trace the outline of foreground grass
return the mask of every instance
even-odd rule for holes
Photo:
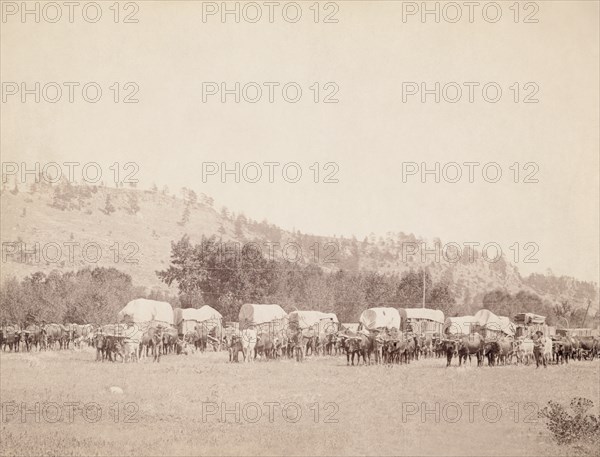
[[[164,357],[158,365],[147,361],[139,364],[97,363],[89,350],[22,354],[0,354],[0,399],[3,405],[0,429],[0,455],[9,455],[351,455],[565,455],[587,449],[557,447],[537,413],[550,399],[567,404],[573,396],[592,398],[598,411],[600,362],[579,362],[537,370],[533,367],[446,367],[443,359],[430,359],[403,366],[347,367],[345,359],[332,357],[309,358],[302,365],[289,360],[246,364],[228,364],[226,352]],[[76,408],[72,417],[68,417],[68,402],[89,407],[88,416]],[[53,424],[58,409],[47,406],[52,402],[60,406],[63,418]],[[32,412],[22,415],[22,406],[34,411],[36,401],[40,404],[40,415]],[[223,405],[231,412],[221,416]]]

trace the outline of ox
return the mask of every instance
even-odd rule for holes
[[[461,337],[458,341],[458,350],[459,366],[461,366],[464,359],[465,363],[468,355],[469,361],[473,353],[476,357],[478,366],[482,366],[483,362],[484,344],[484,339],[478,333],[474,333]]]
[[[43,348],[45,349],[45,331],[39,325],[32,324],[28,325],[23,333],[23,337],[25,344],[26,350],[29,351],[34,347],[39,351]]]
[[[22,335],[21,329],[16,325],[7,325],[2,328],[2,349],[5,350],[8,345],[9,351],[14,351],[18,353]]]
[[[560,364],[567,363],[567,365],[572,352],[572,345],[569,339],[563,337],[559,339],[553,341],[553,358],[555,362]]]
[[[446,367],[451,367],[451,362],[453,357],[458,357],[459,340],[453,339],[446,339],[439,342],[438,352],[446,355],[447,364]]]
[[[486,342],[484,351],[485,355],[488,359],[488,365],[491,366],[502,363],[504,365],[512,359],[513,353],[513,342],[512,338],[505,337],[495,340]]]
[[[139,347],[139,353],[138,358],[143,358],[148,355],[149,351],[153,356],[153,361],[160,362],[160,357],[163,350],[163,328],[160,326],[148,328],[142,335]]]
[[[255,346],[254,352],[254,356],[255,360],[258,355],[267,359],[273,359],[277,357],[277,351],[279,347],[280,343],[277,337],[272,338],[268,333],[261,333],[257,338],[257,342]]]
[[[231,362],[239,362],[239,352],[242,352],[243,357],[243,348],[241,338],[237,335],[232,335],[231,339],[228,344],[229,360]]]
[[[385,363],[409,363],[408,345],[409,341],[405,339],[388,339],[384,341],[382,351],[382,357]]]
[[[111,361],[116,361],[116,356],[118,355],[123,358],[119,342],[117,341],[117,337],[111,335],[107,335],[99,331],[94,337],[94,345],[96,348],[96,360],[102,362],[106,360]]]
[[[593,360],[598,355],[599,343],[598,339],[591,337],[581,337],[578,338],[580,346],[580,353],[583,358]]]

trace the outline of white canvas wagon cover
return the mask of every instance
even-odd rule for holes
[[[437,310],[425,308],[403,308],[406,314],[407,319],[423,319],[428,320],[442,324],[444,324],[445,320],[444,314],[441,310]]]
[[[196,309],[192,308],[184,308],[186,309],[178,308],[174,308],[173,312],[174,316],[174,325],[178,325],[184,321],[196,321]]]
[[[221,328],[222,326],[222,316],[217,310],[207,305],[205,305],[200,308],[196,310],[196,316],[199,323],[210,331],[216,327]]]
[[[480,309],[474,316],[480,326],[488,330],[497,332],[501,332],[507,335],[511,335],[511,336],[515,334],[515,328],[514,324],[510,321],[508,317],[497,316],[492,312],[486,309]]]
[[[223,316],[215,309],[207,305],[203,305],[201,308],[197,309],[197,318],[199,322],[210,321],[216,321],[221,320]]]
[[[154,321],[162,322],[168,324],[173,325],[173,309],[170,303],[139,298],[131,301],[118,313],[118,317],[119,321],[126,321],[136,323],[140,323]]]
[[[220,327],[222,323],[222,315],[217,310],[207,305],[205,305],[200,308],[187,308],[183,309],[177,308],[174,309],[174,321],[176,326],[178,327],[179,333],[184,334],[195,331],[197,326],[200,324],[209,330],[211,330],[215,327]]]
[[[322,313],[323,315],[322,320],[328,320],[335,323],[339,323],[339,321],[336,314],[334,313]]]
[[[444,327],[444,333],[454,335],[465,334],[467,335],[471,333],[471,328],[477,326],[478,322],[474,316],[461,316],[459,317],[449,317],[445,320]]]
[[[279,305],[273,304],[244,304],[241,308],[239,314],[239,328],[242,329],[247,328],[251,325],[258,325],[275,321],[282,319],[287,318],[287,314]]]
[[[222,315],[216,310],[208,305],[205,305],[200,308],[184,308],[186,309],[176,308],[174,310],[174,319],[175,325],[179,325],[183,321],[194,321],[198,322],[211,321],[217,321],[222,319]]]
[[[339,323],[337,316],[333,313],[325,313],[318,311],[293,311],[288,316],[290,325],[295,325],[302,329],[306,329],[318,325],[323,327],[330,323]]]
[[[398,329],[400,328],[400,313],[396,308],[386,307],[377,307],[365,310],[361,315],[359,321],[364,328],[371,330],[379,328]]]
[[[315,325],[319,323],[322,316],[322,313],[318,311],[294,311],[289,314],[289,323],[302,329],[306,329]]]

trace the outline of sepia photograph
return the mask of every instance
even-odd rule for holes
[[[399,1],[387,0],[203,1],[199,0],[0,1],[0,456],[237,456],[600,457],[600,0]]]

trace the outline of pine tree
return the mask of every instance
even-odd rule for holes
[[[110,195],[107,195],[105,203],[104,213],[107,215],[109,215],[117,210],[115,208],[113,205],[110,198]]]
[[[128,194],[127,199],[128,205],[127,210],[129,214],[135,215],[140,209],[137,196],[134,192]]]
[[[185,207],[184,211],[182,215],[182,219],[178,222],[178,225],[183,226],[184,226],[189,222],[190,214],[190,209],[188,204],[186,204]]]
[[[195,191],[190,189],[188,189],[187,197],[189,205],[196,205],[198,200],[198,197]]]

